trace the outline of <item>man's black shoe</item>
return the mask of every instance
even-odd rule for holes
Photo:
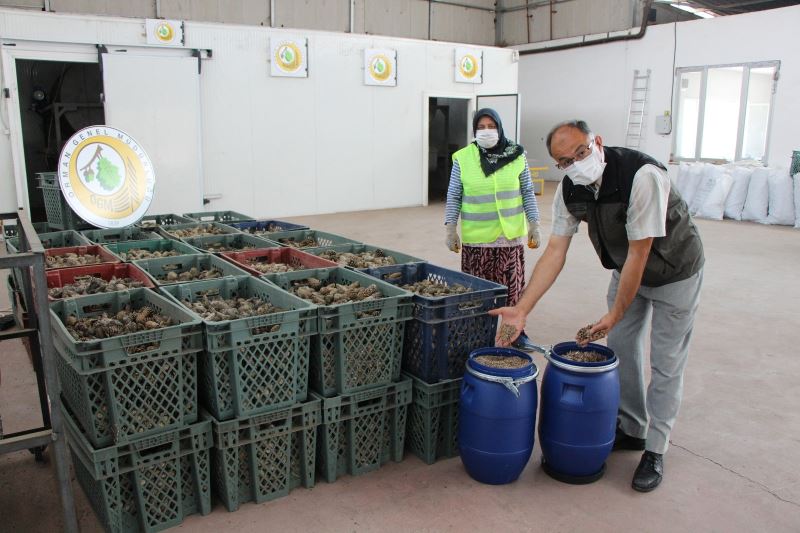
[[[632,482],[632,488],[637,491],[642,492],[649,492],[655,489],[661,483],[663,476],[663,455],[648,451],[645,451],[635,472]]]
[[[623,450],[632,450],[641,451],[645,449],[646,440],[644,439],[630,436],[624,433],[621,428],[617,427],[616,432],[615,439],[612,451]]]

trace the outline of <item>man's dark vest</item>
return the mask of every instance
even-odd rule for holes
[[[589,237],[604,267],[621,271],[628,252],[628,238],[626,230],[627,213],[634,176],[639,169],[647,163],[666,170],[662,164],[644,153],[624,148],[604,147],[606,165],[597,199],[589,187],[575,185],[566,175],[562,181],[563,197],[567,208],[572,215],[588,224]],[[666,236],[654,238],[642,280],[644,286],[655,287],[689,278],[700,270],[704,262],[703,248],[697,229],[692,221],[686,204],[674,187],[670,187],[666,224]]]

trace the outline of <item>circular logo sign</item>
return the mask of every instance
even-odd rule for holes
[[[160,22],[155,28],[154,32],[157,39],[163,42],[168,43],[174,39],[175,35],[174,29],[173,29],[171,24],[167,22]]]
[[[478,61],[476,57],[470,54],[465,54],[461,59],[459,63],[459,70],[462,76],[467,79],[471,79],[475,77],[478,73]]]
[[[302,55],[300,49],[295,43],[287,42],[288,43],[283,43],[276,48],[275,59],[280,69],[287,72],[295,72],[302,66]]]
[[[384,82],[390,78],[392,74],[392,64],[390,59],[383,54],[377,54],[370,60],[369,69],[370,76],[377,81]]]
[[[59,157],[58,174],[61,191],[69,205],[78,216],[96,226],[106,228],[122,227],[135,223],[145,214],[152,200],[155,183],[155,178],[151,161],[137,141],[121,130],[107,126],[90,126],[75,133],[64,146]]]

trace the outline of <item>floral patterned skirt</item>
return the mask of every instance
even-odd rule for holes
[[[525,284],[524,248],[522,245],[505,247],[479,247],[465,245],[462,250],[461,267],[463,272],[501,284],[508,287],[508,306],[514,306],[521,297]]]

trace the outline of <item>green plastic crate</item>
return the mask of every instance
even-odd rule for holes
[[[322,400],[322,424],[319,430],[317,457],[317,472],[330,484],[343,474],[358,475],[375,470],[390,460],[402,462],[406,429],[407,407],[412,400],[412,383],[409,378],[398,382],[351,394],[328,398],[322,398],[312,392],[312,397]]]
[[[61,247],[68,247],[90,245],[91,241],[80,233],[73,230],[61,230],[63,231],[46,232],[37,234],[42,245],[45,249]],[[19,237],[11,237],[6,239],[6,247],[9,253],[17,253],[19,246]]]
[[[241,234],[239,230],[228,225],[217,222],[199,222],[195,221],[191,222],[162,226],[158,226],[157,231],[166,238],[180,240],[185,242],[189,239],[193,239],[201,237],[216,236],[220,236],[228,234]],[[187,236],[181,236],[175,232],[181,230],[191,230],[201,228],[204,232],[197,235]],[[211,229],[218,233],[210,233]]]
[[[324,252],[331,250],[338,253],[346,253],[344,252],[354,253],[373,252],[379,249],[383,251],[386,256],[395,258],[395,265],[414,263],[425,263],[426,260],[408,255],[403,253],[376,246],[364,244],[346,244],[344,245],[337,245],[328,247],[305,249],[304,252],[319,256]],[[343,267],[352,268],[349,264],[342,263],[337,260],[325,258],[338,263]],[[365,268],[355,269],[363,272],[368,269]]]
[[[141,218],[135,225],[144,229],[154,229],[160,226],[172,225],[179,224],[197,222],[194,219],[180,215],[171,213],[169,214],[161,214],[147,215]]]
[[[291,246],[306,251],[306,250],[344,244],[364,244],[359,241],[343,236],[331,233],[309,229],[305,230],[296,230],[271,233],[268,238],[282,246],[290,246],[289,244],[280,242],[284,239],[292,240],[296,242],[311,238],[317,241],[315,245],[303,247]]]
[[[196,268],[200,270],[207,270],[215,267],[222,272],[222,276],[249,276],[249,273],[237,267],[231,263],[211,254],[200,253],[192,255],[185,255],[174,257],[159,258],[136,260],[132,262],[146,272],[158,286],[166,286],[187,282],[173,281],[165,279],[169,272],[175,272],[179,274],[188,271],[192,268]]]
[[[211,211],[201,212],[185,213],[184,216],[200,222],[218,222],[222,223],[237,222],[247,222],[254,221],[256,218],[234,211],[228,210],[226,211]]]
[[[280,274],[270,282],[287,291],[291,288],[293,281],[314,277],[324,282],[333,282],[347,285],[357,281],[364,287],[374,284],[382,291],[383,298],[376,300],[318,307],[318,334],[312,338],[310,365],[309,370],[311,388],[325,396],[354,392],[379,385],[385,385],[399,379],[405,321],[411,317],[411,293],[385,282],[342,267],[299,271]]]
[[[93,228],[93,226],[82,219],[72,210],[63,195],[55,172],[37,173],[38,186],[42,191],[48,224],[55,230],[66,230],[71,229],[76,230]]]
[[[278,244],[267,239],[248,234],[240,233],[231,233],[233,234],[185,238],[184,242],[207,253],[215,253],[222,252],[239,251],[251,249],[262,249],[279,247]]]
[[[181,306],[185,301],[193,302],[205,295],[210,297],[237,298],[257,297],[287,310],[283,312],[220,322],[204,320],[205,353],[200,358],[199,386],[202,403],[218,421],[253,415],[306,400],[308,381],[309,337],[316,331],[316,307],[253,276],[186,283],[160,288]]]
[[[211,510],[211,487],[209,453],[212,443],[211,424],[207,420],[182,428],[163,432],[156,436],[127,444],[95,449],[86,439],[69,413],[65,411],[64,416],[67,437],[77,480],[106,531],[113,533],[157,532],[180,524],[186,516],[199,513],[206,516]]]
[[[211,418],[214,443],[212,454],[212,478],[215,493],[229,511],[236,511],[242,503],[251,501],[260,503],[286,496],[291,490],[300,486],[311,488],[315,483],[315,464],[317,429],[322,420],[321,403],[318,399],[264,414],[223,422]]]
[[[123,242],[144,240],[163,239],[162,235],[133,226],[105,229],[86,230],[81,233],[94,244],[107,244]]]
[[[427,464],[433,464],[439,459],[454,457],[459,455],[458,440],[458,426],[460,389],[463,378],[444,380],[432,385],[405,372],[402,377],[412,380],[413,386],[412,394],[413,400],[409,407],[406,442],[408,449]]]
[[[153,239],[123,242],[103,245],[105,248],[118,256],[125,262],[130,262],[127,258],[127,254],[132,250],[146,250],[150,252],[161,251],[159,252],[173,251],[180,255],[195,255],[202,254],[202,252],[181,241],[169,239],[165,239],[158,236]],[[149,260],[154,258],[145,258]]]
[[[169,299],[149,289],[133,289],[128,291],[92,295],[54,302],[50,306],[53,337],[57,354],[56,365],[64,399],[94,446],[100,447],[123,442],[180,427],[197,419],[197,357],[202,348],[202,325],[196,317]],[[177,321],[174,326],[91,341],[76,341],[68,332],[63,322],[70,314],[79,317],[99,315],[103,312],[115,313],[127,304],[136,309],[148,307]]]

